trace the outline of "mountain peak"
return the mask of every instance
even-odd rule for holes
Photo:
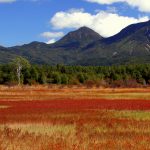
[[[74,31],[70,32],[65,36],[54,44],[57,47],[62,47],[62,44],[64,48],[64,44],[65,42],[65,47],[71,48],[75,49],[79,47],[83,47],[94,41],[96,41],[103,38],[104,37],[102,37],[97,33],[91,29],[85,26],[82,27]]]
[[[83,35],[83,38],[85,36],[89,36],[100,39],[101,38],[103,37],[101,36],[96,32],[88,27],[84,26],[82,27],[81,27],[78,29],[69,33],[69,34],[76,35],[78,35],[81,39]]]
[[[83,26],[78,29],[75,31],[93,31],[93,30],[86,26]],[[95,31],[94,30],[94,32],[95,32]]]

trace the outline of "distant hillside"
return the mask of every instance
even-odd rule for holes
[[[111,65],[115,64],[138,63],[150,63],[150,21],[146,22],[131,25],[127,27],[114,36],[108,38],[104,38],[94,31],[86,27],[82,27],[75,31],[69,33],[57,42],[53,44],[47,44],[39,42],[34,42],[20,46],[10,47],[11,48],[0,47],[0,63],[6,63],[10,61],[10,60],[18,55],[22,56],[28,59],[31,63],[38,64],[49,64],[53,65],[57,64],[74,65]]]

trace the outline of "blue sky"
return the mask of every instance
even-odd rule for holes
[[[150,7],[149,0],[142,0],[142,6],[139,0],[78,0],[13,0],[10,3],[9,0],[0,0],[0,45],[6,46],[10,46],[19,45],[27,43],[34,41],[38,41],[51,43],[56,41],[68,32],[76,29],[82,26],[87,26],[91,28],[103,36],[106,37],[113,35],[120,31],[123,28],[130,24],[148,20],[150,16]]]

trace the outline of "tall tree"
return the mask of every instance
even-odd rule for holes
[[[23,69],[31,67],[30,66],[30,64],[28,60],[20,56],[16,57],[12,62],[12,64],[15,69],[16,74],[18,81],[18,85],[22,84],[21,83],[21,73]]]

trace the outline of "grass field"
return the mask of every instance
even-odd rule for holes
[[[82,87],[52,87],[42,87],[19,87],[12,88],[4,87],[0,87],[0,150],[129,150],[150,150],[150,110],[150,88],[140,89],[109,89],[93,88],[89,89]]]

